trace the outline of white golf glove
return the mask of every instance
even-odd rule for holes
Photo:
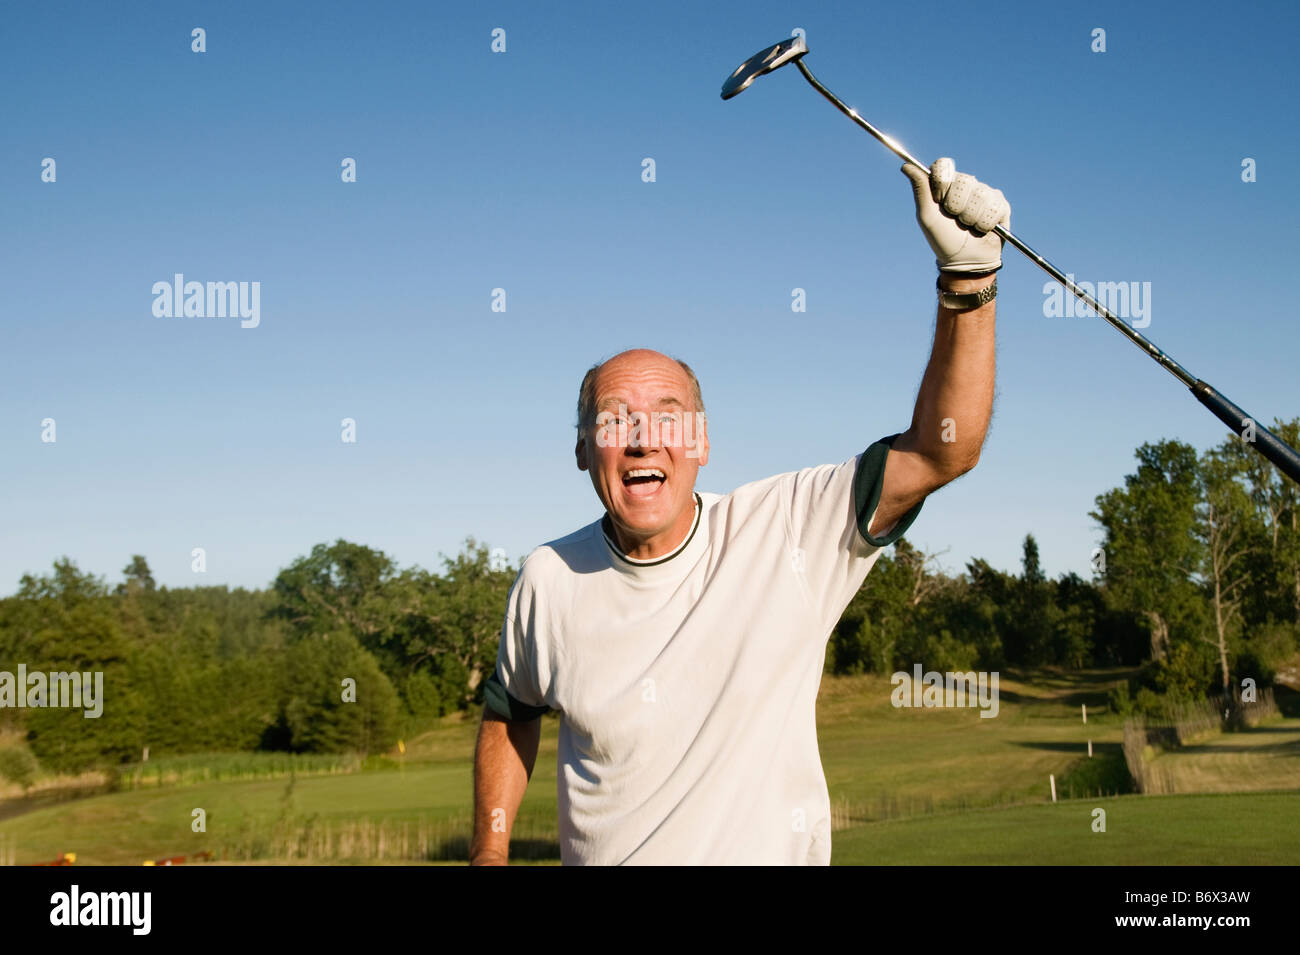
[[[956,173],[952,158],[940,158],[934,162],[928,175],[911,164],[904,164],[901,171],[912,181],[917,219],[942,271],[961,273],[988,272],[1000,268],[1003,239],[991,231],[999,223],[1009,228],[1010,206],[1002,192],[980,182],[970,175]]]

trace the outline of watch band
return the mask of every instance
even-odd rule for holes
[[[976,292],[960,293],[944,290],[941,285],[941,277],[936,280],[936,287],[940,307],[957,311],[966,311],[975,309],[994,300],[997,294],[997,282],[996,277],[990,285]]]

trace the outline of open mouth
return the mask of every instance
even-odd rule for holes
[[[622,480],[623,485],[632,496],[642,497],[654,495],[666,481],[666,476],[663,471],[656,468],[631,469],[623,475]]]

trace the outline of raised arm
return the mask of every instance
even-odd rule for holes
[[[541,734],[541,717],[526,721],[509,721],[485,706],[476,745],[474,769],[474,831],[470,851],[470,865],[507,865],[510,834],[536,759]]]
[[[999,222],[1009,226],[1010,208],[1001,192],[983,185],[970,176],[956,174],[951,159],[935,161],[929,175],[907,164],[902,171],[912,180],[918,221],[937,258],[940,290],[955,294],[939,304],[931,354],[918,394],[910,427],[895,441],[887,457],[880,499],[870,533],[880,536],[926,496],[976,466],[991,418],[995,376],[995,315],[996,271],[1000,268],[1002,239],[990,230]]]

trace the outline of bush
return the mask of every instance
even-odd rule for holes
[[[445,711],[445,705],[437,683],[432,675],[425,670],[419,670],[407,677],[402,684],[402,696],[405,707],[404,717],[405,731],[408,738],[432,726]]]
[[[1164,721],[1167,717],[1167,707],[1165,699],[1148,687],[1140,687],[1134,699],[1134,710],[1137,714],[1156,721]]]
[[[1198,645],[1187,642],[1181,642],[1175,644],[1167,655],[1158,665],[1155,676],[1155,685],[1173,701],[1183,702],[1202,699],[1213,686],[1217,667],[1213,649],[1207,645]]]
[[[871,669],[871,660],[873,628],[870,622],[864,619],[843,619],[837,625],[830,638],[826,660],[826,667],[829,672],[840,674],[857,674]]]
[[[1272,683],[1278,668],[1286,662],[1295,654],[1297,645],[1296,628],[1290,624],[1271,623],[1252,628],[1234,668],[1238,680],[1247,677],[1255,679],[1257,683]]]
[[[966,672],[976,669],[980,654],[978,649],[974,644],[961,641],[954,637],[951,632],[945,629],[937,635],[929,635],[921,642],[920,651],[915,662],[923,662],[926,669],[944,672]]]
[[[285,695],[281,715],[291,751],[317,753],[359,752],[363,754],[385,751],[397,741],[399,706],[397,693],[372,656],[362,648],[351,634],[342,631],[302,638],[288,653],[285,677]],[[346,678],[354,682],[345,699],[343,682]]]
[[[0,776],[23,787],[25,792],[31,788],[40,770],[39,762],[23,742],[16,742],[0,748]]]
[[[1081,759],[1064,774],[1058,784],[1058,789],[1064,798],[1084,798],[1093,796],[1126,794],[1134,791],[1134,785],[1122,749],[1111,744],[1100,746],[1094,757]]]
[[[1110,690],[1108,694],[1108,701],[1110,709],[1119,716],[1127,719],[1135,714],[1135,704],[1131,695],[1129,686],[1127,682],[1123,682]]]

